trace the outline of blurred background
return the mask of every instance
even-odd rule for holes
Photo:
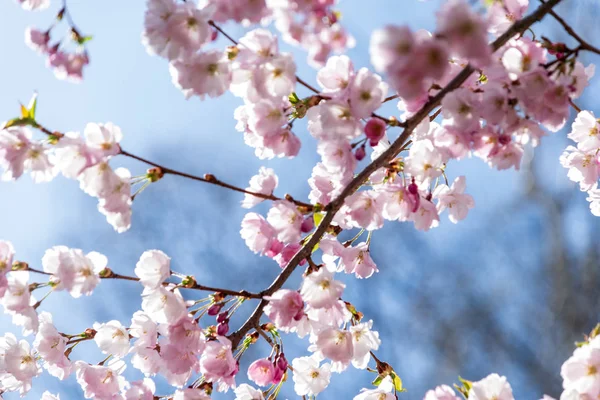
[[[389,223],[373,235],[372,254],[381,271],[368,280],[347,279],[344,297],[372,320],[384,343],[376,354],[395,367],[408,390],[400,398],[420,400],[430,387],[457,382],[457,375],[476,381],[493,372],[508,376],[517,399],[539,399],[545,393],[558,398],[561,391],[560,367],[573,351],[574,344],[600,320],[600,271],[599,220],[591,215],[584,195],[568,179],[557,158],[568,144],[567,129],[544,139],[534,156],[529,152],[520,171],[497,172],[476,158],[448,165],[449,178],[466,174],[468,191],[477,203],[464,222],[454,226],[443,214],[441,226],[427,233],[417,232],[411,224]],[[275,194],[289,193],[304,201],[310,189],[306,182],[317,159],[314,141],[300,122],[294,128],[304,142],[299,157],[289,160],[259,161],[234,127],[233,111],[242,101],[229,95],[202,102],[196,98],[187,101],[171,83],[166,60],[148,56],[140,41],[145,6],[143,1],[68,1],[70,11],[82,33],[95,36],[89,44],[91,62],[80,85],[56,80],[42,58],[24,45],[23,32],[28,25],[47,28],[60,7],[56,0],[50,10],[39,13],[24,12],[14,1],[0,1],[0,121],[17,116],[19,101],[26,103],[35,90],[39,95],[37,118],[46,126],[59,131],[82,131],[88,122],[112,122],[123,128],[123,149],[173,168],[196,174],[209,173],[243,187],[262,165],[274,168],[281,181]],[[118,235],[96,209],[96,200],[84,194],[75,182],[59,177],[49,184],[34,185],[28,176],[17,182],[0,184],[0,238],[14,242],[18,258],[40,268],[44,250],[59,244],[107,255],[111,269],[130,276],[139,257],[147,249],[160,249],[172,257],[172,269],[194,275],[200,283],[259,292],[280,272],[274,261],[251,254],[238,234],[245,210],[239,207],[242,195],[170,175],[135,198],[132,229]],[[60,332],[79,333],[96,321],[118,320],[128,326],[132,314],[141,307],[141,284],[103,281],[92,296],[73,300],[67,293],[53,293],[39,309],[50,311]],[[369,2],[346,0],[339,3],[344,24],[357,40],[357,46],[348,53],[357,67],[369,66],[368,45],[372,30],[390,23],[433,30],[440,1],[380,0]],[[600,4],[594,0],[566,0],[557,9],[585,39],[600,46]],[[345,374],[333,374],[330,387],[320,398],[349,400],[363,387],[369,387],[375,374],[350,368]],[[74,376],[62,382],[43,373],[25,399],[39,399],[43,390],[60,393],[63,399],[83,398]],[[571,43],[558,24],[550,19],[534,26],[535,33]],[[295,52],[299,75],[314,85],[316,71],[306,65],[306,55],[281,43],[282,50]],[[600,80],[596,78],[577,104],[600,115],[596,96]],[[72,357],[96,363],[102,359],[91,342],[78,346]],[[288,358],[304,355],[307,344],[291,336],[285,340]],[[129,167],[134,175],[144,174],[145,165],[116,157],[110,165]],[[243,359],[247,361],[269,354],[267,344],[255,345]],[[0,333],[19,332],[5,315],[0,315]],[[296,398],[290,378],[280,398]],[[241,37],[245,31],[234,25],[223,26],[233,37]],[[159,379],[157,394],[171,393],[169,386]],[[142,377],[131,366],[125,374],[130,381]],[[388,104],[382,115],[398,114],[394,105]],[[300,271],[287,286],[297,288]],[[586,64],[596,61],[586,53],[581,60]],[[249,312],[255,303],[249,302],[241,314]],[[4,394],[6,400],[19,398],[17,394]],[[262,203],[257,210],[265,213],[268,206]],[[214,398],[234,398],[232,392]],[[227,46],[223,37],[216,45]],[[237,383],[246,381],[241,373]],[[309,93],[298,87],[301,96]]]

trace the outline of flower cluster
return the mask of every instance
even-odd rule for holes
[[[568,169],[568,178],[579,184],[580,190],[588,193],[587,199],[590,203],[590,208],[593,215],[600,216],[600,191],[598,188],[598,180],[600,177],[600,159],[598,155],[600,148],[600,137],[599,139],[600,125],[599,120],[595,118],[594,113],[587,111],[580,111],[573,123],[571,131],[567,136],[577,144],[576,146],[568,146],[561,156],[560,161],[563,166]]]
[[[15,180],[22,176],[25,171],[29,172],[36,183],[50,181],[60,172],[67,178],[78,180],[83,191],[90,195],[99,199],[98,210],[106,216],[108,221],[117,231],[122,232],[130,228],[131,212],[131,174],[126,168],[111,169],[108,160],[119,153],[122,136],[120,128],[112,123],[99,124],[91,123],[86,126],[83,137],[79,132],[69,132],[65,134],[47,132],[48,136],[45,140],[34,140],[32,132],[27,126],[16,126],[28,124],[40,128],[34,120],[24,119],[8,121],[0,131],[0,167],[4,168],[3,180]]]

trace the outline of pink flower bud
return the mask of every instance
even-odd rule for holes
[[[226,322],[228,319],[228,313],[226,310],[225,312],[218,314],[217,318],[217,322],[220,323]]]
[[[220,336],[224,336],[228,333],[229,329],[229,327],[228,322],[221,322],[223,323],[219,323],[217,327],[217,334]]]
[[[284,353],[280,353],[277,357],[276,359],[276,363],[277,367],[278,368],[284,371],[287,369],[288,363],[285,357]]]
[[[362,146],[360,146],[355,152],[355,156],[356,160],[360,161],[365,158],[366,154],[364,145]]]
[[[370,144],[372,147],[376,146],[383,137],[385,133],[386,127],[386,123],[382,120],[378,118],[371,118],[366,124],[364,128],[365,133],[370,142]]]
[[[213,304],[213,305],[209,307],[208,312],[207,310],[208,315],[213,316],[217,315],[220,311],[222,309],[223,305],[222,303],[218,304]]]
[[[314,227],[314,221],[312,217],[308,217],[304,219],[301,226],[301,230],[303,233],[307,233],[311,231]]]

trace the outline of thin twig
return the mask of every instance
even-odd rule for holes
[[[600,49],[592,45],[577,34],[571,26],[560,16],[553,10],[550,10],[549,14],[560,24],[561,24],[567,33],[580,43],[581,50],[586,50],[600,55]],[[543,1],[542,2],[543,4],[547,4]]]
[[[120,154],[137,160],[147,164],[161,169],[162,173],[175,175],[202,182],[211,184],[249,195],[268,200],[276,201],[284,199],[273,195],[274,194],[265,194],[251,191],[229,184],[218,179],[213,174],[205,174],[203,177],[175,170],[152,161],[146,159],[121,149]],[[286,195],[285,199],[293,203],[298,206],[303,207],[308,211],[312,210],[313,206],[312,205],[295,199],[290,195]]]
[[[257,299],[261,299],[263,295],[249,292],[245,290],[238,291],[202,285],[201,285],[196,282],[192,285],[186,286],[179,286],[179,288],[189,289],[221,293],[225,295]],[[99,277],[102,279],[115,279],[139,282],[141,280],[137,277],[129,276],[118,274],[108,268],[104,270],[104,274]],[[26,268],[21,269],[14,271],[26,271],[52,276],[53,274],[27,266]],[[164,287],[173,283],[168,282],[162,282]]]

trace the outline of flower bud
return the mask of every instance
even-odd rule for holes
[[[219,323],[217,327],[217,334],[221,336],[225,336],[228,332],[229,331],[229,327],[228,322],[221,322],[223,323]]]
[[[207,314],[210,316],[214,316],[220,313],[221,308],[222,310],[223,304],[221,303],[217,304],[214,304],[208,308]]]
[[[383,137],[385,133],[386,127],[386,122],[378,118],[371,118],[366,124],[364,130],[366,135],[369,140],[371,147],[376,146]]]

